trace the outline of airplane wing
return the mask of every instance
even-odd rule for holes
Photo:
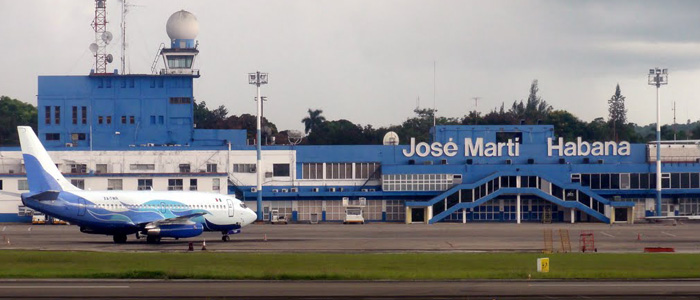
[[[177,217],[158,220],[140,224],[145,226],[147,228],[152,228],[161,226],[166,225],[175,225],[190,224],[194,223],[189,219],[196,217],[208,214],[204,212],[197,212],[199,213],[194,213]]]

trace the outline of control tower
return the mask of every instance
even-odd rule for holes
[[[171,15],[167,21],[166,30],[171,42],[170,48],[163,48],[160,53],[163,58],[165,69],[160,70],[161,75],[184,75],[199,76],[199,70],[192,69],[195,58],[199,52],[197,48],[198,43],[195,39],[199,31],[199,25],[196,17],[191,13],[184,10],[181,10]]]

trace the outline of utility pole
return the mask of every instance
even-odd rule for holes
[[[661,138],[660,129],[661,115],[660,92],[661,85],[668,85],[668,69],[663,69],[655,68],[649,70],[648,80],[648,84],[656,86],[657,113],[656,130],[656,136],[657,140],[656,145],[656,190],[657,194],[656,205],[656,215],[661,216],[662,185],[661,172],[661,157],[660,153],[661,149]]]
[[[477,96],[476,97],[472,97],[472,98],[474,101],[474,125],[477,125],[477,120],[478,120],[477,116],[478,108],[478,101],[482,98]]]
[[[256,134],[257,166],[256,170],[257,176],[257,203],[256,201],[257,209],[257,220],[262,222],[263,218],[262,191],[262,166],[261,143],[261,118],[262,108],[261,89],[261,85],[268,83],[268,74],[257,71],[254,73],[249,73],[249,84],[254,84],[257,88],[257,127]]]

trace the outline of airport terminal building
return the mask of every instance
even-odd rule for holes
[[[62,172],[78,187],[95,190],[195,190],[235,194],[256,211],[257,192],[262,192],[264,218],[273,210],[285,215],[291,222],[342,222],[348,207],[361,208],[364,220],[374,222],[436,223],[441,222],[632,222],[660,209],[663,215],[697,215],[700,210],[700,146],[691,140],[662,143],[661,203],[656,203],[656,146],[652,144],[632,144],[622,141],[567,141],[556,136],[551,125],[437,126],[431,128],[431,142],[417,142],[410,137],[403,137],[402,144],[392,137],[383,145],[264,145],[262,153],[263,165],[256,166],[256,148],[247,141],[245,130],[212,130],[195,128],[193,120],[193,82],[201,75],[191,65],[198,52],[194,37],[180,39],[171,37],[171,47],[160,50],[166,68],[154,74],[131,75],[96,73],[84,76],[39,76],[38,81],[38,136]],[[0,148],[0,190],[15,193],[28,190],[21,150],[16,148]],[[31,218],[18,197],[0,194],[0,222],[28,222]],[[256,189],[257,172],[262,172],[264,181],[262,191]]]

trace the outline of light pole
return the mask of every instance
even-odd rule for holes
[[[257,95],[256,99],[257,103],[257,116],[256,137],[257,163],[256,167],[257,179],[257,200],[256,204],[257,210],[257,221],[263,221],[262,192],[262,166],[261,143],[261,121],[262,101],[258,101],[261,99],[261,93],[260,88],[262,84],[268,84],[268,74],[257,71],[254,73],[249,73],[249,84],[253,84],[257,86]]]
[[[662,180],[661,175],[661,157],[660,153],[661,147],[661,136],[660,132],[661,124],[660,126],[661,119],[660,86],[668,84],[668,73],[667,69],[654,68],[649,70],[648,80],[648,84],[656,86],[657,111],[656,132],[656,190],[657,194],[656,205],[656,215],[660,216],[662,212],[661,207]]]

